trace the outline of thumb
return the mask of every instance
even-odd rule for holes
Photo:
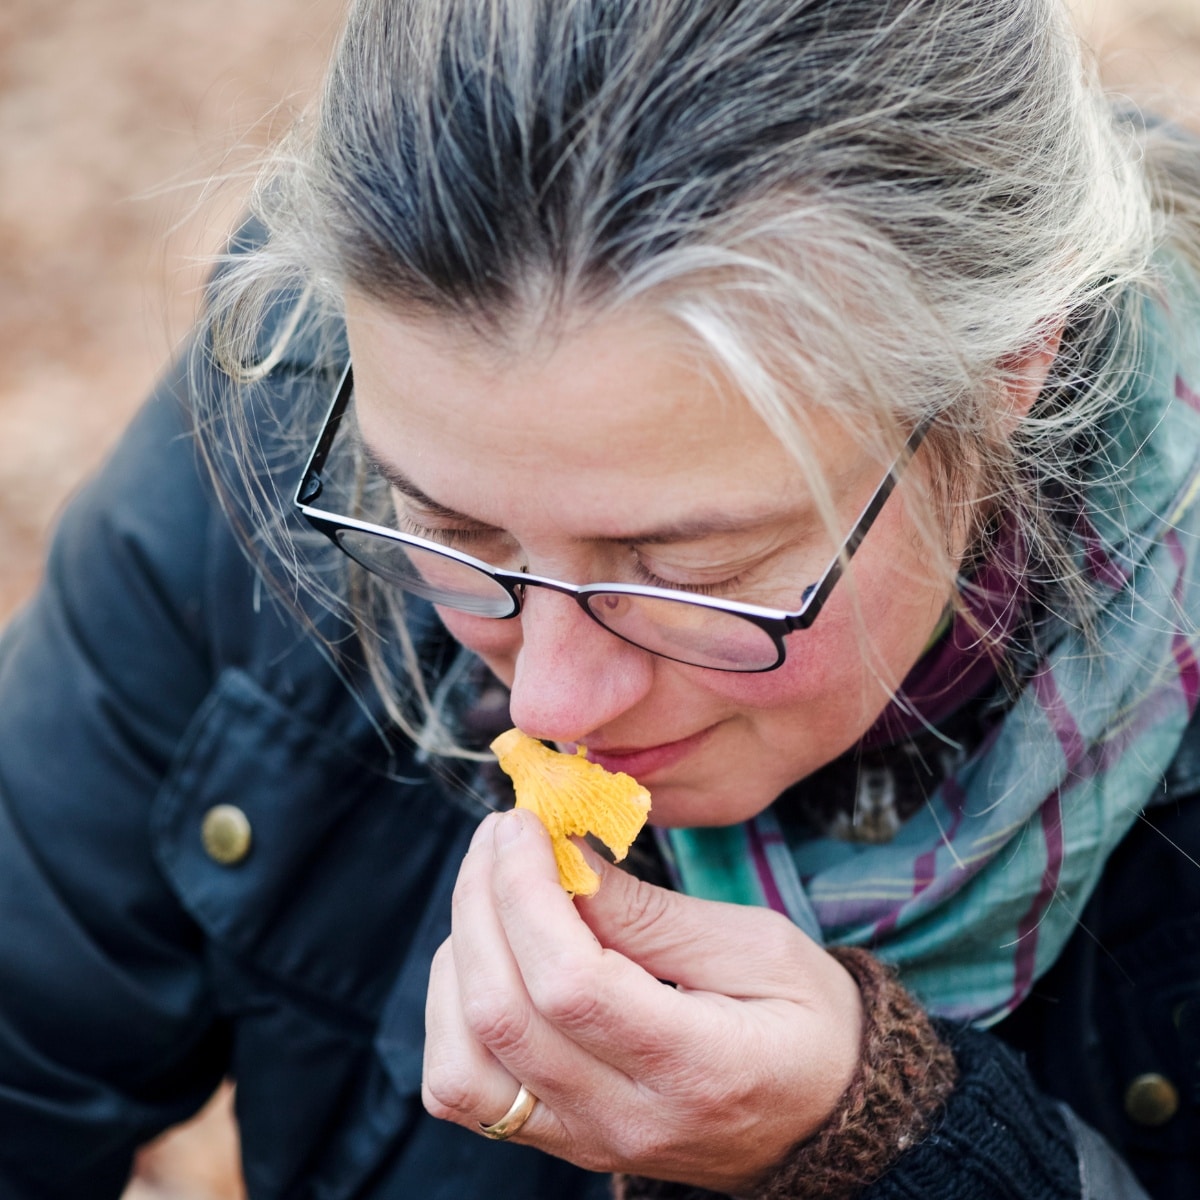
[[[585,845],[584,854],[602,879],[595,895],[575,900],[577,911],[602,945],[637,963],[654,976],[694,990],[712,991],[742,998],[795,995],[805,992],[804,979],[826,957],[820,947],[785,917],[769,909],[698,899],[649,884],[606,862]]]

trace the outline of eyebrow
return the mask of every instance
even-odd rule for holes
[[[484,524],[435,500],[420,489],[406,476],[386,460],[360,436],[358,440],[360,449],[369,468],[402,495],[418,504],[432,515],[449,520],[455,520],[477,525]]]
[[[785,515],[777,510],[736,517],[721,513],[706,514],[659,526],[640,532],[635,531],[617,536],[602,536],[586,539],[601,544],[648,546],[690,542],[718,534],[740,533],[778,521]],[[441,519],[460,522],[483,529],[498,528],[443,504],[428,495],[401,471],[385,459],[359,436],[359,446],[368,467],[404,497],[417,504],[428,513]]]

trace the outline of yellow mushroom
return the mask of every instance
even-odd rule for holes
[[[619,862],[624,857],[650,813],[650,793],[626,773],[612,773],[587,760],[585,747],[570,755],[553,750],[515,728],[500,735],[490,744],[503,770],[513,779],[517,807],[535,812],[550,834],[562,886],[570,895],[593,895],[601,882],[570,838],[590,833],[599,838]]]

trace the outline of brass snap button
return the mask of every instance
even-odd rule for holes
[[[211,859],[220,864],[227,866],[237,865],[247,857],[252,844],[252,830],[248,819],[241,809],[233,805],[221,804],[213,807],[206,812],[202,822],[201,833],[204,849]]]
[[[1179,1108],[1179,1094],[1174,1084],[1163,1075],[1156,1073],[1145,1073],[1134,1078],[1126,1089],[1124,1105],[1127,1116],[1138,1125],[1154,1127],[1163,1125],[1175,1115]]]

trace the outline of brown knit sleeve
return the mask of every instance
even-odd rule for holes
[[[864,1016],[863,1042],[859,1069],[831,1116],[816,1134],[798,1146],[748,1194],[746,1200],[850,1200],[884,1173],[905,1150],[921,1140],[956,1083],[957,1071],[951,1050],[940,1040],[927,1015],[888,967],[864,949],[834,946],[829,952],[853,975],[862,993]],[[614,1177],[614,1200],[714,1200],[715,1193],[691,1186],[621,1175]]]

